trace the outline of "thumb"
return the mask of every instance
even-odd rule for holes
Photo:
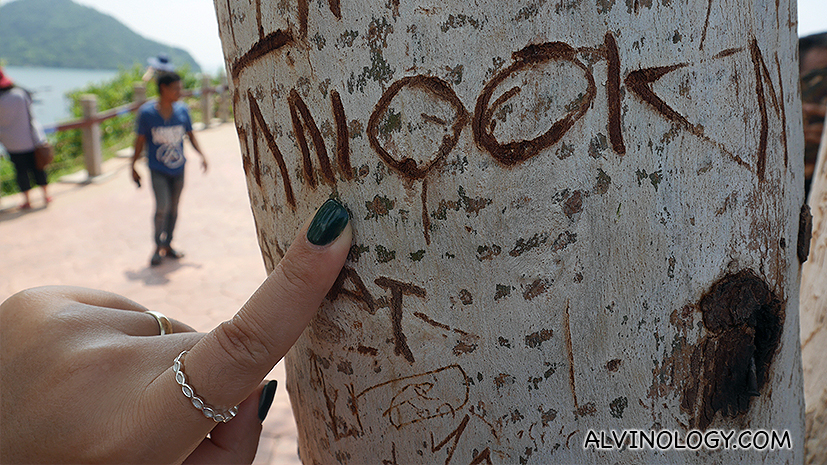
[[[237,404],[248,396],[259,384],[296,341],[312,318],[343,267],[351,245],[352,235],[348,212],[338,201],[329,199],[319,208],[309,225],[304,228],[275,269],[234,317],[218,326],[195,345],[186,358],[187,375],[202,397],[214,405],[229,407]]]

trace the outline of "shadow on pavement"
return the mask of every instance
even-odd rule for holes
[[[16,206],[10,207],[8,209],[4,209],[0,208],[0,223],[13,220],[21,217],[28,214],[44,210],[47,208],[44,204],[43,206],[35,206],[30,209],[23,210]]]
[[[136,281],[143,281],[145,285],[154,286],[160,286],[168,284],[170,281],[168,275],[182,268],[189,267],[199,269],[203,266],[199,264],[187,263],[175,260],[166,260],[156,267],[147,266],[139,271],[127,270],[124,274],[129,280]]]

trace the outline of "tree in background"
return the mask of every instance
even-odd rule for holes
[[[272,271],[306,216],[327,197],[338,197],[351,211],[356,236],[350,259],[326,303],[286,359],[289,391],[298,427],[301,459],[306,463],[441,463],[445,464],[707,462],[794,463],[803,460],[803,399],[798,327],[800,181],[803,173],[795,49],[795,7],[787,0],[774,4],[740,0],[700,2],[440,2],[433,4],[257,1],[242,4],[215,0],[251,201],[265,264]],[[775,430],[785,447],[767,452],[703,444],[696,452],[675,446],[700,444],[694,432],[718,430]],[[651,431],[666,452],[641,441]]]

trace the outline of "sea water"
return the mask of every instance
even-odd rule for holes
[[[90,84],[99,84],[117,76],[118,70],[95,70],[63,68],[7,66],[3,68],[5,74],[17,85],[27,90],[33,94],[33,112],[38,121],[45,127],[53,126],[59,122],[73,118],[70,112],[71,101],[64,96],[67,92],[80,89]]]

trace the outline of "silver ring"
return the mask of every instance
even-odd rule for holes
[[[184,395],[192,404],[197,409],[206,417],[218,423],[227,422],[234,418],[238,411],[238,405],[226,410],[222,410],[207,404],[203,399],[196,394],[194,388],[187,383],[187,379],[184,370],[183,360],[188,351],[184,350],[175,359],[172,367],[175,375],[175,381],[179,384]]]
[[[170,321],[166,316],[159,312],[155,311],[147,310],[145,313],[149,314],[155,318],[159,326],[160,330],[160,335],[173,334],[173,329],[172,325]]]

